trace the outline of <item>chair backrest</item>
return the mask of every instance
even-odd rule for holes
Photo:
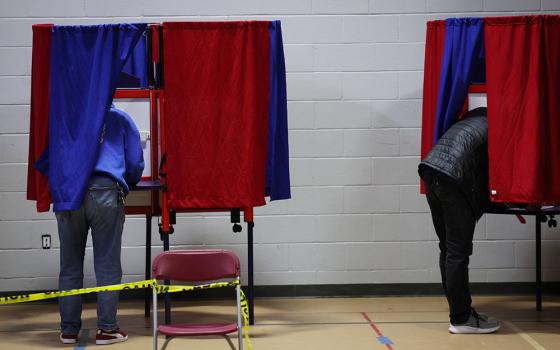
[[[218,249],[209,249],[205,250],[174,250],[161,253],[155,258],[152,264],[152,278],[160,280],[171,280],[195,282],[206,281],[239,277],[240,273],[240,262],[237,256],[230,251]]]

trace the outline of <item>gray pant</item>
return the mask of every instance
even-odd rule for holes
[[[121,263],[121,242],[123,226],[125,218],[123,202],[120,197],[121,190],[117,182],[109,177],[93,175],[81,206],[78,210],[66,211],[56,213],[60,243],[60,263],[59,286],[60,290],[83,288],[83,266],[88,229],[91,228],[92,235],[95,273],[98,286],[117,284],[121,283],[122,272]],[[80,295],[59,298],[59,304],[61,319],[61,329],[63,334],[78,334],[81,327],[82,300]],[[118,292],[105,292],[97,294],[97,327],[107,330],[112,330],[118,328],[116,320],[118,297]]]

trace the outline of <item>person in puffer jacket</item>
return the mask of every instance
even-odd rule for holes
[[[500,329],[500,323],[482,314],[478,314],[471,306],[468,271],[469,257],[472,253],[474,228],[489,203],[488,164],[488,128],[486,108],[477,108],[467,113],[444,134],[421,162],[418,169],[420,177],[424,180],[427,200],[430,208],[433,222],[439,241],[439,262],[443,287],[447,298],[450,310],[450,320],[449,333],[491,333]]]

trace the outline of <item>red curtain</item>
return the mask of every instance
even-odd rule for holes
[[[560,204],[560,27],[560,15],[541,15],[534,16],[485,18],[489,136],[490,187],[493,201],[541,204]]]
[[[435,125],[436,125],[436,116],[440,79],[440,75],[445,39],[445,20],[427,21],[427,28],[425,54],[424,71],[422,117],[421,152],[421,159],[423,159],[431,149],[433,145]],[[423,183],[421,180],[421,193],[425,193]]]
[[[264,197],[267,152],[268,148],[268,119],[270,68],[270,51],[269,22],[216,22],[164,23],[164,71],[166,127],[167,178],[170,208],[179,209],[250,207],[265,204]]]
[[[50,79],[51,35],[53,24],[32,25],[33,32],[31,96],[30,123],[29,140],[28,168],[27,187],[27,200],[36,200],[37,211],[42,212],[48,211],[50,207],[51,199],[49,192],[47,177],[42,174],[32,166],[39,158],[48,145],[48,127]]]

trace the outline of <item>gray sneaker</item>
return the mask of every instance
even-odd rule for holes
[[[451,324],[448,329],[450,333],[455,334],[486,334],[496,332],[500,327],[500,322],[493,319],[489,319],[485,314],[479,314],[473,309],[471,314],[469,318],[465,323],[459,324]]]

